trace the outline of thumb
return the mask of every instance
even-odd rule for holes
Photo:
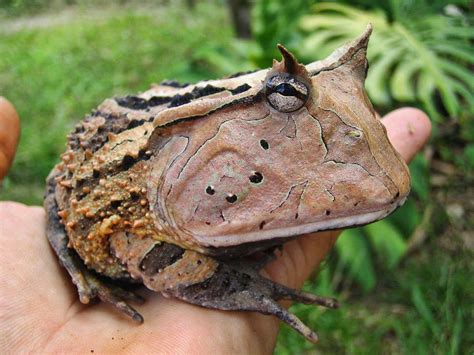
[[[5,177],[12,162],[14,157],[19,137],[20,129],[20,123],[18,115],[14,107],[9,101],[2,97],[0,97],[0,182]]]

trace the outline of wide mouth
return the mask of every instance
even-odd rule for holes
[[[194,237],[202,246],[207,247],[219,248],[230,247],[246,243],[256,243],[274,239],[287,238],[316,232],[330,230],[359,226],[374,222],[384,218],[390,214],[405,202],[407,197],[405,196],[389,205],[385,208],[344,217],[335,217],[311,223],[304,224],[276,229],[262,230],[245,233],[232,234],[226,235],[209,236],[195,235]]]

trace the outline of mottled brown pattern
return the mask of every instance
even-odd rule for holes
[[[81,301],[85,303],[95,297],[112,304],[137,321],[143,320],[139,313],[122,300],[128,293],[102,279],[98,275],[141,283],[152,290],[209,308],[256,311],[277,316],[313,342],[316,334],[275,302],[284,298],[335,308],[338,302],[286,288],[260,276],[258,272],[268,259],[257,261],[245,256],[262,250],[267,251],[289,239],[312,232],[364,224],[384,217],[404,202],[411,186],[407,167],[393,148],[364,91],[364,82],[367,69],[366,50],[371,27],[358,38],[337,50],[327,59],[306,65],[301,64],[282,46],[278,46],[284,58],[269,69],[218,80],[205,81],[192,85],[160,84],[139,95],[108,99],[82,121],[69,136],[67,149],[49,177],[45,205],[48,212],[48,239],[77,286]]]

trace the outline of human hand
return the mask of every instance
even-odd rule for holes
[[[2,97],[0,97],[0,183],[6,175],[9,168],[12,163],[19,137],[20,129],[20,125],[18,116],[12,104]]]
[[[271,353],[275,344],[279,323],[276,318],[255,313],[216,311],[202,308],[172,299],[168,299],[149,291],[143,291],[147,301],[139,310],[146,317],[143,325],[137,325],[103,303],[84,305],[79,302],[75,288],[66,272],[60,265],[45,236],[45,214],[41,207],[29,207],[13,202],[0,203],[0,263],[1,267],[0,290],[0,352],[89,352],[186,353]],[[280,256],[266,268],[267,274],[274,280],[297,289],[322,261],[335,242],[339,231],[328,231],[314,234],[286,243]],[[383,120],[392,143],[406,161],[410,160],[429,138],[431,126],[425,114],[415,109],[405,108],[390,113]],[[5,101],[0,101],[0,117],[11,115],[12,111]],[[4,156],[9,157],[13,155],[11,148],[5,150],[4,145],[0,144]]]

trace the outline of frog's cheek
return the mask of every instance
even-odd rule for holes
[[[346,134],[352,128],[341,125],[338,117],[328,114],[324,117],[328,126],[339,127],[327,131],[324,139],[322,135],[323,124],[303,110],[292,115],[280,115],[272,114],[257,120],[234,119],[221,124],[216,133],[206,139],[194,149],[190,151],[191,138],[176,135],[160,152],[161,163],[154,162],[157,173],[151,177],[151,181],[161,181],[154,188],[156,192],[150,199],[155,212],[164,223],[179,231],[184,232],[201,245],[222,246],[232,245],[279,237],[287,237],[322,229],[337,228],[357,223],[366,223],[371,218],[381,218],[393,209],[392,193],[372,171],[369,162],[351,163],[352,158],[343,148],[352,152],[356,149],[349,144],[356,138]],[[333,151],[327,150],[342,140],[343,146]],[[360,149],[356,154],[367,154]]]

